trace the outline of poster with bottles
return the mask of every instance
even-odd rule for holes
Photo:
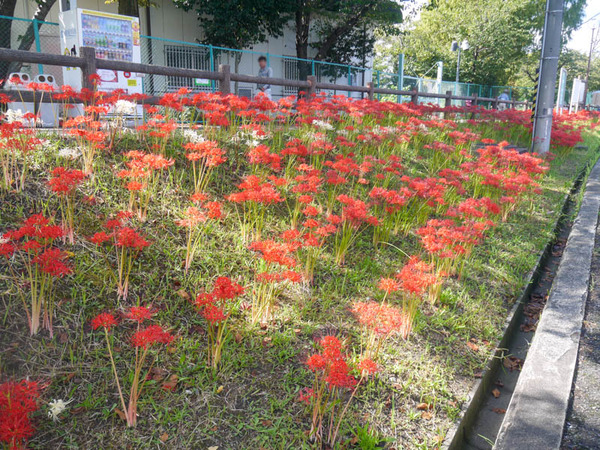
[[[80,56],[80,47],[85,46],[96,48],[96,58],[137,63],[141,62],[140,45],[140,27],[138,18],[78,8],[61,12],[59,16],[60,28],[61,47],[65,55]],[[99,69],[100,89],[104,91],[112,91],[118,89],[124,89],[128,94],[143,93],[142,74],[118,71]],[[77,68],[63,68],[64,82],[77,90],[81,88],[81,70]]]

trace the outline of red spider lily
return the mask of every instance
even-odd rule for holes
[[[265,145],[259,145],[250,149],[249,149],[247,154],[250,164],[257,165],[261,165],[268,166],[271,170],[276,172],[281,170],[281,156],[274,152],[269,152],[270,148]]]
[[[25,448],[28,439],[34,434],[35,430],[31,421],[31,414],[38,410],[38,406],[37,402],[40,392],[40,387],[37,382],[23,380],[19,382],[10,381],[0,384],[0,440],[8,449],[13,450]]]
[[[59,198],[63,226],[65,230],[65,236],[72,245],[74,242],[74,205],[75,189],[86,179],[86,174],[82,171],[74,169],[67,169],[63,167],[56,167],[52,172],[52,178],[47,182],[51,190],[57,194]]]
[[[407,339],[411,331],[417,309],[422,300],[423,294],[429,290],[430,299],[432,303],[436,300],[440,290],[443,279],[443,272],[436,272],[433,265],[425,263],[417,256],[413,256],[409,260],[395,277],[397,279],[381,279],[379,287],[386,292],[386,297],[392,292],[401,291],[402,303],[402,323],[400,330],[404,339]]]
[[[35,129],[24,127],[22,121],[17,120],[10,122],[4,122],[0,124],[0,154],[1,182],[0,187],[6,191],[14,187],[18,192],[22,191],[25,186],[31,162],[30,154],[38,150],[41,146],[42,140],[37,138]]]
[[[255,323],[269,319],[272,313],[272,309],[277,299],[288,283],[297,283],[303,280],[303,275],[290,269],[297,265],[297,261],[294,255],[301,245],[298,241],[284,241],[267,240],[253,242],[248,248],[257,252],[260,258],[255,277],[255,283],[252,300],[251,319]]]
[[[212,291],[198,295],[195,303],[202,317],[207,321],[208,327],[208,363],[213,369],[217,369],[222,357],[223,348],[228,338],[230,331],[228,324],[228,320],[231,314],[239,305],[239,301],[233,301],[244,293],[244,288],[227,277],[219,277],[215,282]]]
[[[133,376],[124,379],[132,379],[128,401],[126,402],[114,359],[111,341],[109,334],[111,328],[117,326],[117,320],[113,314],[105,312],[98,315],[90,322],[94,330],[103,329],[110,361],[118,392],[123,414],[129,427],[135,427],[137,423],[138,402],[149,373],[156,360],[156,355],[153,356],[153,360],[148,369],[146,375],[142,377],[142,371],[151,348],[159,344],[169,345],[174,339],[173,335],[158,325],[150,325],[142,329],[140,324],[152,316],[151,311],[145,307],[132,307],[124,316],[129,319],[137,322],[137,328],[131,337],[131,344],[135,352]]]
[[[404,313],[399,309],[388,305],[384,303],[378,303],[374,301],[366,302],[354,302],[351,309],[352,312],[364,330],[364,338],[363,343],[364,349],[363,353],[366,357],[376,359],[382,344],[384,340],[393,335],[402,331],[406,320]]]
[[[145,321],[151,319],[154,314],[150,308],[143,306],[132,306],[129,310],[124,316],[128,319],[134,321],[140,324]]]
[[[207,202],[201,203],[206,199],[206,195],[202,194],[194,194],[191,199],[199,206],[189,206],[183,213],[183,218],[175,222],[177,225],[186,229],[186,253],[184,269],[187,274],[197,251],[201,247],[203,237],[207,232],[214,221],[218,220],[222,217],[221,202]]]
[[[129,180],[125,188],[130,191],[129,210],[133,213],[137,214],[139,220],[143,221],[146,219],[149,205],[154,196],[156,195],[161,172],[174,164],[174,160],[166,158],[160,155],[146,153],[138,151],[129,151],[126,156],[128,159],[127,165],[128,169],[119,172],[117,176]]]
[[[168,142],[172,135],[177,129],[177,123],[169,117],[167,108],[167,117],[157,114],[147,120],[145,124],[137,127],[137,131],[141,133],[143,138],[145,138],[147,147],[150,152],[165,156]]]
[[[114,253],[117,265],[117,275],[111,269],[111,272],[117,281],[117,293],[120,298],[126,299],[128,294],[130,274],[135,260],[141,251],[150,244],[139,232],[132,228],[125,225],[122,219],[112,219],[106,222],[105,227],[106,231],[101,231],[93,235],[89,240],[102,248],[104,244],[111,244],[114,249]],[[109,263],[107,258],[110,251],[105,254],[105,259],[108,265]],[[125,214],[121,216],[129,216],[129,214]]]
[[[31,310],[26,310],[31,335],[37,334],[40,327],[40,319],[43,313],[42,325],[53,337],[54,288],[55,280],[71,273],[72,269],[65,263],[67,254],[52,245],[55,240],[64,236],[63,228],[54,224],[40,213],[31,216],[25,220],[20,228],[4,233],[3,241],[0,245],[0,254],[9,258],[9,269],[16,286],[28,285],[31,304]]]
[[[226,152],[220,148],[217,142],[213,141],[204,141],[197,143],[187,143],[184,147],[187,151],[186,158],[191,161],[193,170],[195,191],[197,193],[204,192],[210,180],[214,168],[224,163],[228,159],[224,156]]]
[[[245,178],[243,182],[238,185],[240,192],[234,193],[227,196],[227,200],[233,203],[241,205],[243,211],[240,217],[240,224],[244,241],[248,239],[251,233],[254,239],[259,239],[264,227],[264,219],[266,206],[272,204],[283,202],[284,200],[279,192],[273,184],[266,181],[255,175],[250,175]]]
[[[100,151],[106,148],[106,143],[107,133],[102,130],[102,123],[97,118],[98,112],[102,112],[106,109],[102,107],[97,108],[89,106],[90,109],[86,116],[78,116],[64,121],[63,127],[68,130],[68,134],[74,137],[78,143],[77,147],[82,156],[83,171],[87,174],[92,172],[96,154]]]
[[[99,328],[105,328],[108,332],[114,325],[115,327],[118,323],[114,315],[106,312],[98,315],[91,321],[91,325],[94,330],[96,330]]]
[[[371,374],[376,373],[376,365],[368,359],[357,366],[361,377],[357,380],[351,373],[352,369],[342,351],[342,343],[334,336],[325,336],[319,342],[322,352],[311,355],[305,363],[315,375],[312,388],[304,390],[299,399],[312,407],[312,422],[310,436],[319,442],[323,442],[325,427],[324,419],[326,415],[330,416],[328,421],[329,427],[326,443],[333,448],[335,444],[341,423],[345,414],[361,383]],[[349,399],[343,408],[338,408],[342,403],[343,389],[353,389]]]
[[[341,194],[336,199],[343,204],[341,220],[341,226],[335,237],[335,259],[338,264],[342,265],[345,261],[345,257],[351,245],[357,238],[362,230],[363,225],[379,226],[379,222],[377,218],[369,213],[368,207],[366,203],[360,200]]]

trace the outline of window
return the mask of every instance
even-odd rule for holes
[[[284,78],[292,80],[300,80],[300,70],[299,66],[302,64],[304,65],[308,75],[310,75],[313,68],[312,62],[306,61],[300,61],[295,58],[291,57],[284,57],[283,61],[284,67]],[[297,94],[298,89],[293,87],[288,86],[284,86],[284,96]],[[321,81],[321,76],[318,64],[315,67],[317,81]]]
[[[165,48],[165,55],[166,65],[170,67],[193,69],[207,71],[211,71],[210,50],[204,47],[167,45]],[[167,92],[175,91],[182,87],[197,91],[211,91],[211,84],[204,80],[185,77],[167,76]],[[215,60],[214,65],[218,66]]]

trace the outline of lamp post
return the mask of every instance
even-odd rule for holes
[[[460,70],[461,50],[464,51],[469,50],[470,46],[467,40],[463,40],[460,44],[458,41],[453,41],[451,45],[451,51],[457,52],[457,63],[456,72],[455,91],[455,95],[459,94],[458,93],[458,87],[460,75]]]

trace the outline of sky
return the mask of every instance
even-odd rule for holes
[[[581,28],[573,32],[570,42],[567,44],[568,48],[581,51],[588,54],[591,40],[592,28],[596,26],[596,30],[600,23],[600,0],[587,0],[585,23],[581,27]],[[596,33],[598,33],[597,29]]]

